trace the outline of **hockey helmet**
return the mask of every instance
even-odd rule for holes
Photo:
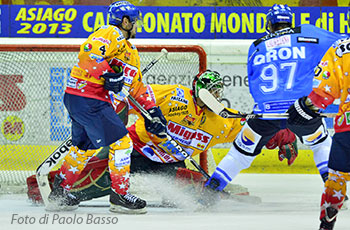
[[[221,99],[223,90],[223,79],[218,72],[209,70],[206,70],[205,72],[196,76],[193,82],[193,89],[195,97],[199,97],[199,90],[203,88],[206,89],[214,96],[218,99]]]
[[[286,23],[291,25],[293,17],[292,12],[290,8],[286,3],[286,5],[278,4],[274,4],[270,10],[268,12],[266,16],[266,31],[270,33],[269,22],[271,22],[271,26],[276,24],[279,23]]]
[[[132,4],[127,1],[118,1],[111,4],[108,9],[109,20],[109,24],[112,25],[118,26],[122,23],[123,17],[127,17],[132,23],[135,23],[139,18],[140,20],[140,13],[139,9]]]

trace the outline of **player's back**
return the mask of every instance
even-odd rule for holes
[[[254,99],[256,104],[254,108],[254,112],[274,113],[285,112],[295,100],[310,93],[312,89],[312,81],[314,74],[314,70],[323,55],[333,42],[341,38],[340,34],[333,33],[319,28],[312,25],[305,24],[294,28],[287,28],[265,36],[255,41],[250,47],[248,55],[248,76],[250,91]]]

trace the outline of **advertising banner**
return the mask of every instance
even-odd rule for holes
[[[142,22],[143,26],[138,28],[138,38],[145,38],[150,39],[154,38],[179,39],[255,39],[260,37],[265,34],[266,16],[269,7],[153,7],[146,6],[139,7],[142,13]],[[108,6],[64,6],[24,5],[0,5],[1,13],[0,17],[1,27],[0,37],[25,37],[34,38],[38,37],[73,38],[86,38],[91,33],[103,25],[107,24],[108,20],[107,12]],[[292,7],[294,14],[294,25],[302,24],[313,24],[328,30],[340,33],[348,33],[347,18],[347,7]]]

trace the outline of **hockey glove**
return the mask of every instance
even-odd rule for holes
[[[109,91],[113,91],[114,93],[118,93],[121,91],[124,84],[124,77],[123,72],[119,72],[121,73],[106,73],[100,76],[102,78],[105,80],[104,85],[104,89],[105,89]]]
[[[150,115],[152,118],[152,120],[149,120],[145,117],[144,116],[145,122],[145,127],[147,131],[153,134],[154,134],[160,138],[166,138],[167,136],[167,128],[166,126],[167,122],[160,109],[158,108],[160,107],[153,107],[147,110]]]
[[[288,121],[290,124],[297,125],[303,125],[307,123],[311,120],[316,118],[320,116],[320,115],[321,114],[317,113],[319,109],[313,105],[309,99],[305,96],[295,101],[295,103],[288,108],[289,117]]]
[[[280,161],[283,161],[284,159],[288,159],[288,165],[291,165],[294,161],[298,155],[297,150],[297,143],[296,139],[295,134],[288,129],[283,129],[276,133],[269,141],[265,146],[269,149],[274,149],[279,146],[278,156]]]
[[[280,162],[281,161],[283,161],[285,159],[289,160],[288,161],[288,166],[292,165],[298,155],[297,143],[296,139],[293,143],[284,145],[280,147],[278,154]]]

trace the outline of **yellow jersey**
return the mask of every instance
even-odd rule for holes
[[[220,143],[233,142],[236,136],[241,129],[245,121],[244,119],[225,119],[214,113],[206,107],[202,109],[197,105],[191,90],[181,85],[149,85],[147,88],[147,93],[161,110],[167,121],[168,134],[175,140],[191,155],[196,155]],[[149,133],[145,129],[144,119],[140,117],[135,124],[128,128],[130,136],[134,143],[134,148],[140,153],[152,160],[157,162],[168,163],[182,161],[186,158],[182,154],[173,149],[166,139],[161,139]],[[237,112],[235,109],[231,112]]]
[[[350,72],[350,39],[346,39],[344,40],[339,40],[330,47],[315,70],[315,76],[313,82],[313,90],[309,96],[314,105],[320,108],[324,109],[329,105],[333,103],[335,99],[340,98],[339,110],[335,119],[334,126],[335,132],[339,132],[350,131],[350,78],[349,74]]]
[[[124,75],[124,88],[126,88],[135,99],[147,109],[153,106],[155,104],[146,102],[146,98],[142,96],[146,92],[146,88],[142,82],[142,75],[140,69],[140,58],[137,49],[129,41],[125,39],[120,29],[117,27],[110,25],[102,26],[102,27],[90,35],[86,41],[81,45],[78,57],[78,63],[73,67],[67,83],[66,93],[92,98],[104,101],[110,102],[111,98],[116,107],[119,102],[124,100],[125,96],[120,91],[117,95],[112,92],[110,96],[108,91],[104,89],[104,79],[100,76],[108,72],[115,72],[110,66],[122,66]]]

